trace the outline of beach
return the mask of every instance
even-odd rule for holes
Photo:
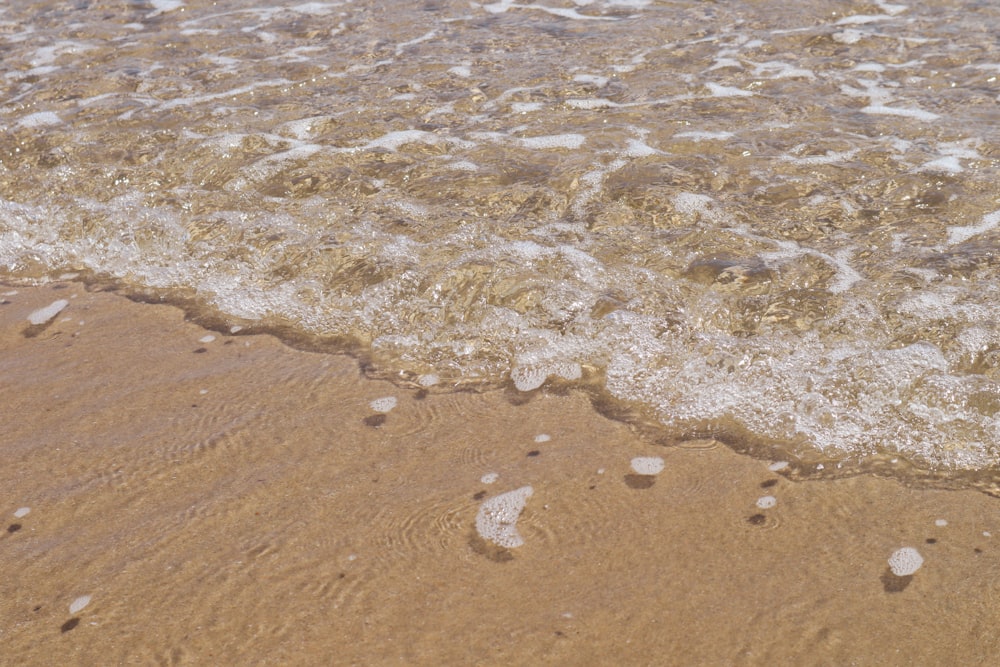
[[[4,518],[0,541],[0,642],[6,664],[349,664],[861,665],[988,664],[1000,649],[997,499],[976,491],[922,488],[870,475],[815,481],[792,481],[772,461],[753,459],[709,439],[663,446],[596,412],[587,393],[550,383],[532,392],[428,390],[366,378],[352,356],[296,350],[272,336],[204,330],[173,305],[142,303],[72,280],[35,286],[0,285],[0,378],[5,403],[0,475]],[[527,486],[533,489],[515,526],[524,544],[507,549],[481,537],[476,515],[490,498]],[[887,560],[902,547],[916,548],[924,562],[911,576],[893,575]],[[662,473],[640,476],[630,463],[639,456],[663,459]],[[32,324],[28,318],[58,301],[67,302],[46,322]]]

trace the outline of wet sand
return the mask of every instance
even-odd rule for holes
[[[796,483],[715,442],[660,447],[596,413],[583,393],[540,391],[516,401],[504,392],[427,393],[364,378],[352,358],[298,351],[267,335],[233,336],[203,330],[172,306],[141,304],[71,282],[33,288],[0,286],[0,373],[3,403],[0,551],[0,663],[29,665],[66,664],[426,664],[835,665],[989,664],[1000,651],[1000,501],[979,492],[917,489],[870,476]],[[528,484],[535,489],[517,525],[525,545],[508,551],[485,543],[476,533],[475,516],[484,499]],[[909,579],[890,574],[886,559],[904,545],[917,548],[924,565]],[[634,476],[629,461],[638,456],[662,456],[666,468],[656,477]],[[29,315],[61,298],[69,305],[46,325],[30,326]],[[391,395],[399,401],[387,414],[373,412],[370,402]],[[762,496],[774,496],[775,507],[758,508]]]

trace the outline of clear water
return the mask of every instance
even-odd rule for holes
[[[814,471],[899,466],[932,474],[990,474],[1000,462],[1000,5],[991,1],[882,2],[725,2],[630,0],[357,2],[107,1],[13,3],[0,9],[0,268],[9,279],[43,280],[68,272],[191,303],[228,328],[279,328],[305,339],[354,341],[382,375],[442,390],[471,385],[530,391],[545,382],[579,382],[675,439],[711,435]]]

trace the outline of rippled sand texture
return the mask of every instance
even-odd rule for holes
[[[868,475],[825,482],[794,482],[770,470],[774,462],[753,460],[706,440],[668,449],[639,440],[622,424],[598,417],[581,393],[513,392],[426,394],[363,378],[350,358],[294,351],[268,336],[230,336],[198,328],[173,307],[137,304],[74,284],[56,283],[46,288],[0,288],[0,389],[5,401],[0,473],[0,635],[5,665],[246,664],[564,664],[985,664],[999,651],[1000,525],[995,500],[984,494],[913,489]],[[516,526],[523,545],[507,549],[485,543],[476,532],[477,513],[488,499],[525,486],[533,487]],[[924,560],[917,572],[897,577],[888,560],[903,547],[915,548]],[[28,317],[62,299],[67,305],[46,324],[32,325]]]
[[[303,335],[347,339],[372,351],[372,372],[413,381],[432,374],[448,384],[535,387],[550,378],[585,381],[628,403],[675,438],[708,435],[784,451],[815,474],[831,460],[853,470],[910,462],[925,470],[980,471],[997,468],[1000,436],[1000,283],[995,249],[1000,238],[998,100],[1000,4],[954,0],[930,2],[737,2],[592,0],[267,3],[179,1],[174,2],[18,3],[1,8],[0,265],[22,279],[76,271],[116,278],[133,289],[195,300],[226,323],[287,325]]]

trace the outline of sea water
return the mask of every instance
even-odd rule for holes
[[[381,375],[439,391],[470,385],[529,392],[553,382],[583,385],[673,439],[715,437],[811,473],[894,465],[951,476],[992,474],[1000,462],[1000,7],[990,0],[814,1],[581,0],[249,2],[196,0],[39,2],[7,3],[0,11],[0,266],[7,279],[43,281],[67,272],[197,306],[231,331],[281,330],[306,339],[352,341]]]

